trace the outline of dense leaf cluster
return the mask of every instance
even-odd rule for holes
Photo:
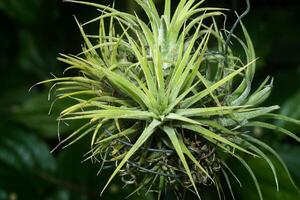
[[[79,128],[58,145],[70,146],[88,134],[92,134],[90,155],[89,159],[100,162],[103,168],[116,167],[103,190],[103,192],[116,175],[120,173],[125,184],[136,184],[138,191],[145,187],[151,192],[157,192],[159,200],[163,191],[174,188],[178,198],[183,199],[181,189],[191,190],[200,198],[199,190],[210,181],[217,188],[221,199],[222,184],[219,180],[222,173],[233,197],[231,182],[227,174],[233,172],[226,163],[228,155],[234,157],[248,170],[256,186],[260,199],[263,199],[257,179],[251,168],[243,158],[243,154],[261,158],[268,164],[274,176],[278,188],[277,173],[272,161],[262,150],[267,150],[281,160],[277,153],[270,146],[255,138],[249,127],[258,127],[278,131],[300,141],[299,137],[287,130],[260,120],[264,118],[272,118],[300,125],[299,121],[285,116],[271,113],[280,108],[277,106],[259,107],[269,96],[272,88],[273,80],[268,77],[254,90],[252,85],[256,67],[256,58],[251,40],[245,27],[241,24],[245,42],[237,36],[231,35],[236,43],[240,44],[245,54],[245,61],[235,55],[235,46],[228,47],[228,31],[220,31],[214,18],[223,15],[225,9],[202,6],[203,2],[181,0],[172,14],[171,12],[171,0],[166,0],[163,15],[159,14],[153,1],[145,1],[135,0],[146,14],[149,23],[144,22],[137,16],[98,4],[80,1],[69,1],[96,7],[101,11],[101,15],[83,24],[76,20],[85,43],[83,50],[79,55],[61,55],[59,60],[69,65],[65,72],[72,70],[79,71],[77,76],[50,79],[41,83],[55,82],[49,92],[53,90],[57,100],[70,99],[75,103],[62,111],[58,120],[65,123],[76,120],[87,120],[85,124]],[[99,32],[95,35],[86,34],[83,28],[92,23],[99,23]]]

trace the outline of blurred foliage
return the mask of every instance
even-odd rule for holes
[[[275,166],[278,172],[279,186],[280,192],[277,192],[275,184],[274,179],[269,169],[267,164],[262,160],[258,162],[255,158],[249,161],[250,166],[254,168],[254,172],[257,176],[264,196],[264,199],[269,200],[283,200],[281,199],[290,200],[294,200],[299,199],[299,195],[289,180],[287,174],[285,174],[282,167],[279,163],[274,160],[271,161],[276,164]],[[287,146],[275,149],[280,153],[281,157],[283,158],[290,170],[290,171],[295,179],[299,184],[299,171],[297,167],[300,163],[299,159],[297,159],[297,155],[299,155],[300,148]],[[235,190],[239,192],[239,199],[258,199],[257,195],[254,191],[255,191],[255,187],[253,183],[242,180],[243,190],[239,190],[239,188],[235,186]],[[236,169],[236,173],[240,174],[241,173],[245,174],[245,180],[250,179],[244,169],[239,166]]]
[[[50,151],[57,143],[57,122],[55,121],[60,104],[55,104],[51,115],[47,115],[52,101],[46,103],[48,87],[35,87],[32,92],[28,93],[30,86],[39,81],[51,76],[49,72],[60,75],[65,67],[55,60],[59,52],[70,53],[78,53],[82,40],[72,17],[73,13],[82,21],[98,14],[96,11],[76,5],[61,3],[61,1],[42,0],[0,0],[0,71],[1,89],[0,105],[0,200],[33,200],[37,199],[54,200],[77,200],[100,199],[99,194],[101,188],[107,179],[108,172],[104,171],[97,177],[99,166],[91,164],[89,160],[82,164],[83,156],[89,149],[88,142],[83,141],[64,150],[59,150],[50,155]],[[275,78],[275,86],[272,94],[267,104],[279,104],[282,108],[281,113],[300,120],[300,49],[299,2],[290,0],[284,1],[252,0],[252,11],[244,21],[254,42],[260,61],[259,69],[257,73],[257,83],[269,74]],[[263,193],[266,200],[295,200],[300,198],[291,185],[279,164],[278,168],[280,180],[280,192],[276,192],[275,184],[264,162],[253,162],[253,166],[263,189]],[[300,186],[300,147],[289,139],[276,136],[276,133],[265,133],[257,129],[257,135],[272,144],[286,162],[296,182]],[[239,190],[238,183],[233,188],[238,191],[236,199],[256,200],[257,196],[251,179],[245,175],[243,181],[243,190]],[[101,199],[122,199],[131,192],[132,188],[121,189],[119,185],[120,180],[116,180]],[[230,7],[241,13],[246,5],[242,1],[232,0],[223,0],[218,2],[217,6]],[[131,12],[138,10],[131,0],[125,1],[116,1],[116,7]],[[274,121],[279,125],[296,133],[300,134],[300,128],[287,123]],[[59,130],[62,136],[73,130],[62,123]],[[246,174],[238,164],[232,163],[236,173]],[[235,17],[233,13],[228,19],[227,26],[231,25]],[[145,197],[136,195],[128,199],[145,199]],[[206,199],[215,199],[207,196]],[[103,1],[109,3],[113,1]]]

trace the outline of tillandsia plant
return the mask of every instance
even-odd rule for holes
[[[61,112],[58,121],[69,123],[75,120],[84,120],[85,124],[58,144],[68,146],[88,135],[91,137],[91,148],[87,158],[100,163],[101,169],[110,168],[114,170],[103,191],[118,174],[126,185],[134,185],[137,192],[142,189],[146,189],[145,193],[154,192],[160,200],[164,191],[173,191],[179,199],[183,199],[184,190],[192,191],[200,198],[200,191],[209,186],[214,186],[220,194],[224,186],[228,187],[234,199],[229,174],[239,181],[227,161],[230,156],[241,163],[249,172],[255,184],[260,199],[263,199],[259,184],[251,168],[244,159],[245,155],[265,160],[273,173],[277,189],[278,185],[276,170],[271,160],[265,153],[265,150],[277,157],[287,171],[287,169],[277,153],[269,146],[253,136],[253,126],[278,131],[300,141],[299,137],[289,131],[266,122],[267,118],[282,120],[300,125],[300,121],[273,113],[279,106],[259,107],[271,92],[273,80],[268,77],[253,91],[252,84],[255,72],[256,58],[253,46],[247,31],[239,19],[235,25],[240,25],[244,37],[233,36],[233,30],[229,31],[219,29],[215,19],[219,16],[224,16],[225,9],[202,6],[204,1],[180,0],[175,10],[171,11],[171,0],[165,0],[163,15],[160,15],[153,1],[135,0],[147,17],[146,21],[141,20],[137,15],[119,11],[111,7],[89,2],[68,0],[70,2],[93,6],[101,11],[101,15],[83,24],[76,21],[85,42],[82,52],[77,55],[61,55],[58,59],[69,66],[66,71],[74,70],[80,73],[76,76],[49,79],[38,84],[53,83],[51,90],[55,89],[56,100],[68,99],[73,104]],[[95,35],[85,34],[84,27],[93,23],[99,24],[99,32]],[[245,54],[244,59],[236,55],[234,43],[239,45]]]

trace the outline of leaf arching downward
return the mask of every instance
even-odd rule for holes
[[[108,181],[104,187],[101,193],[101,197],[107,187],[119,171],[135,152],[143,145],[150,136],[154,133],[156,129],[161,123],[160,121],[154,120],[149,124],[149,125],[142,133],[138,139],[128,152],[120,163],[112,174]]]
[[[190,180],[199,199],[201,199],[201,198],[198,191],[194,181],[189,167],[185,158],[184,154],[177,136],[176,135],[175,130],[173,128],[166,126],[164,126],[163,129],[164,131],[168,136],[171,141],[171,142],[181,161]]]

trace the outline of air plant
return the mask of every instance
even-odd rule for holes
[[[101,11],[101,15],[83,24],[76,21],[85,43],[81,53],[77,55],[60,55],[59,60],[68,65],[67,71],[74,70],[78,75],[47,80],[38,84],[53,83],[57,100],[67,99],[72,105],[61,112],[58,121],[67,122],[84,119],[85,124],[58,144],[68,146],[88,135],[91,137],[91,149],[87,158],[100,163],[101,168],[115,168],[103,190],[103,192],[117,174],[127,184],[134,185],[137,193],[140,189],[156,193],[159,200],[164,191],[174,191],[178,199],[183,199],[182,195],[184,190],[192,191],[200,198],[199,190],[209,186],[215,186],[220,193],[222,186],[228,186],[234,199],[229,174],[239,181],[226,161],[231,157],[242,164],[249,172],[256,186],[260,199],[263,199],[260,187],[253,171],[244,159],[246,155],[265,160],[273,173],[277,189],[278,185],[276,170],[271,160],[264,151],[270,152],[286,167],[278,155],[272,148],[255,137],[251,127],[259,127],[280,132],[300,141],[299,137],[287,130],[265,122],[267,118],[282,120],[300,125],[300,121],[273,113],[280,106],[259,107],[268,97],[272,88],[273,79],[268,77],[253,91],[252,84],[255,72],[256,58],[252,42],[246,29],[241,22],[242,15],[231,31],[219,30],[215,18],[223,16],[226,9],[202,6],[205,1],[181,0],[173,13],[171,7],[171,0],[165,0],[163,15],[160,15],[153,1],[134,0],[147,15],[147,22],[140,19],[138,15],[119,11],[112,7],[89,2],[68,0],[67,1],[95,7]],[[95,35],[85,34],[84,27],[93,23],[99,24],[99,32]],[[244,59],[235,54],[236,47],[233,43],[241,46],[245,54]],[[234,35],[233,31],[237,24],[241,26],[243,38]]]

